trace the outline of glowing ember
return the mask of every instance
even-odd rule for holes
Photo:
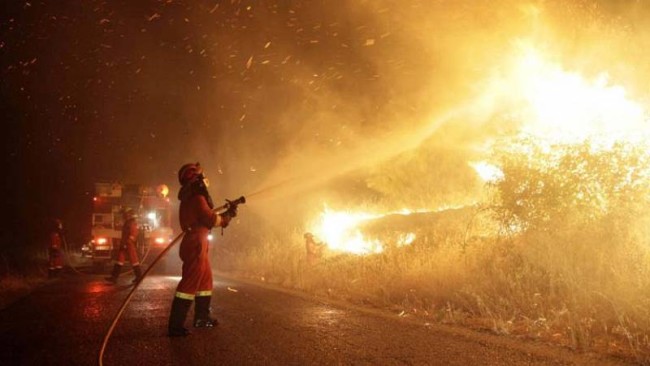
[[[364,254],[381,253],[384,249],[386,245],[377,239],[373,240],[364,237],[363,233],[360,231],[359,226],[365,222],[392,214],[396,212],[377,214],[373,213],[333,211],[326,207],[313,227],[312,232],[327,245],[330,250],[346,252],[360,255]],[[400,236],[395,244],[398,246],[404,246],[412,243],[417,236],[413,233],[405,233]],[[398,214],[409,214],[415,211],[404,209]]]

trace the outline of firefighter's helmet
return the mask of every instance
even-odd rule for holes
[[[178,173],[179,184],[184,185],[193,181],[202,174],[202,169],[199,163],[189,163],[182,166]]]
[[[131,207],[127,207],[123,209],[123,216],[125,220],[126,220],[136,217],[134,209],[130,208]]]
[[[63,225],[61,220],[57,218],[53,218],[51,222],[52,230],[59,230],[57,231],[63,230]]]

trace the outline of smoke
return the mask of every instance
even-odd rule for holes
[[[637,97],[647,99],[646,85],[650,72],[645,62],[650,39],[646,21],[650,6],[639,1],[497,1],[320,1],[290,0],[254,2],[235,0],[222,2],[134,2],[119,4],[94,1],[81,5],[17,4],[7,10],[12,22],[4,22],[2,47],[8,57],[3,60],[5,90],[15,116],[24,116],[22,164],[47,166],[48,171],[32,178],[34,191],[55,191],[74,184],[62,179],[43,179],[75,173],[74,195],[93,188],[86,185],[105,179],[170,185],[174,191],[176,170],[185,162],[201,161],[213,182],[214,196],[220,198],[259,193],[258,202],[297,196],[307,198],[355,186],[360,194],[388,206],[397,205],[397,197],[426,197],[434,207],[442,193],[457,187],[459,197],[478,183],[467,164],[485,156],[487,142],[506,134],[516,133],[518,126],[506,124],[508,89],[496,96],[488,83],[506,73],[515,43],[525,39],[569,69],[595,74],[605,71]],[[384,183],[398,176],[406,182],[420,181],[423,174],[434,177],[426,187],[416,186],[396,194]],[[398,204],[425,204],[407,198]]]
[[[499,25],[512,11],[488,7],[473,9],[467,4],[452,2],[409,2],[348,2],[334,6],[323,3],[292,2],[284,8],[270,7],[250,17],[254,27],[264,24],[263,34],[250,39],[238,34],[223,42],[236,42],[238,46],[231,56],[239,62],[232,74],[241,79],[230,91],[238,96],[239,112],[230,111],[228,123],[220,122],[218,161],[211,164],[224,173],[228,192],[238,188],[262,200],[283,199],[313,191],[348,174],[371,170],[376,174],[382,174],[376,168],[404,154],[423,147],[423,143],[435,145],[439,157],[449,153],[467,153],[465,144],[472,144],[478,139],[462,140],[478,133],[472,124],[478,109],[475,94],[478,80],[493,69],[486,54],[508,48]],[[441,177],[453,176],[454,172],[435,170],[442,164],[433,164],[430,173]],[[460,166],[465,177],[468,167]]]
[[[592,2],[579,3],[503,1],[498,4],[454,1],[410,2],[376,2],[346,2],[344,6],[334,8],[325,4],[288,7],[290,31],[285,23],[273,21],[263,23],[278,25],[282,31],[267,27],[269,47],[263,56],[252,55],[241,64],[242,74],[252,79],[264,75],[265,83],[241,93],[249,95],[245,118],[239,126],[248,133],[240,136],[237,163],[243,165],[232,178],[251,195],[251,204],[275,206],[277,200],[299,198],[314,203],[327,200],[338,189],[349,189],[351,180],[366,187],[362,192],[385,207],[400,205],[437,206],[469,203],[476,199],[478,179],[470,167],[471,162],[489,158],[491,143],[519,134],[527,121],[513,116],[520,91],[507,83],[508,75],[513,72],[513,60],[521,50],[522,44],[532,45],[569,70],[573,67],[589,76],[605,70],[622,82],[634,65],[610,50],[620,50],[629,56],[637,52],[625,47],[626,41],[645,42],[644,37],[631,35],[619,17],[641,18],[629,6],[610,7]],[[283,61],[274,68],[273,59]],[[280,12],[266,14],[273,19]]]

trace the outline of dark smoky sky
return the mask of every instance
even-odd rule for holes
[[[606,2],[576,1],[569,5],[561,1],[312,1],[300,0],[250,1],[238,0],[216,1],[91,1],[4,1],[0,18],[0,70],[2,77],[3,155],[6,174],[3,193],[7,196],[8,228],[32,232],[49,216],[62,217],[70,230],[81,234],[86,228],[94,181],[115,181],[170,185],[173,197],[177,189],[176,171],[185,162],[200,161],[209,173],[214,196],[221,199],[306,180],[316,184],[359,169],[380,166],[396,156],[434,140],[425,151],[440,163],[428,168],[420,157],[418,174],[429,172],[441,181],[450,176],[464,177],[458,185],[470,184],[467,165],[458,169],[486,133],[459,117],[450,118],[454,125],[431,129],[430,122],[477,91],[477,80],[490,73],[498,56],[507,52],[516,36],[551,37],[565,54],[593,53],[594,58],[608,51],[582,45],[606,34],[618,44],[635,34],[638,42],[645,41],[647,30],[641,27],[647,7],[637,1]],[[623,80],[648,71],[638,60],[633,74],[628,66],[617,69]],[[628,48],[626,56],[643,56],[639,48]],[[389,168],[394,174],[403,176],[399,169]],[[593,63],[582,66],[600,69]],[[546,17],[541,25],[540,12]]]

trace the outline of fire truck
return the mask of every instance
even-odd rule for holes
[[[156,252],[163,249],[172,240],[173,234],[171,214],[171,205],[168,196],[169,190],[166,185],[151,186],[135,184],[107,183],[95,183],[95,194],[93,198],[93,205],[91,223],[91,237],[88,256],[91,258],[93,266],[96,270],[103,270],[108,263],[117,256],[121,239],[121,232],[123,224],[123,212],[127,209],[132,209],[136,212],[136,216],[140,230],[140,236],[137,241],[137,250],[141,261],[144,261],[146,255],[152,251]]]

